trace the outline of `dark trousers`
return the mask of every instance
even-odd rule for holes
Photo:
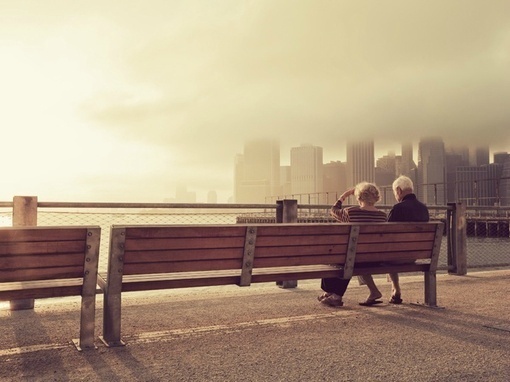
[[[332,278],[323,278],[321,281],[321,289],[328,293],[334,293],[340,296],[343,296],[347,288],[350,281],[350,279]]]

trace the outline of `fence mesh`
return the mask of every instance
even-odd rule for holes
[[[100,271],[105,271],[107,266],[110,225],[205,224],[230,224],[255,222],[260,223],[276,223],[276,209],[261,208],[217,209],[203,209],[198,206],[196,208],[178,209],[156,209],[152,210],[144,209],[129,210],[107,209],[75,209],[71,210],[39,208],[37,220],[39,226],[96,225],[101,227],[102,232],[100,250]],[[510,254],[509,221],[508,213],[496,219],[488,216],[476,217],[469,211],[466,222],[467,240],[467,263],[469,268],[482,267],[510,266]],[[305,205],[298,205],[298,221],[311,223],[334,222],[329,213],[329,205],[309,207]],[[445,236],[442,242],[439,263],[439,268],[443,270],[447,269],[447,254],[449,237]],[[0,209],[0,226],[12,226],[12,208]],[[446,207],[431,207],[431,220],[439,220],[446,221]],[[381,206],[387,213],[392,206]]]

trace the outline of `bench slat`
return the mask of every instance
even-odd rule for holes
[[[418,223],[408,222],[404,224],[402,223],[391,222],[389,223],[380,224],[366,223],[359,223],[360,229],[360,234],[365,235],[365,234],[388,233],[405,233],[414,232],[418,233],[423,232],[435,232],[437,222],[423,223]]]
[[[53,253],[63,253],[84,252],[84,240],[82,237],[81,240],[57,241],[33,242],[16,242],[0,243],[0,256],[5,255],[35,255]]]
[[[63,241],[84,240],[87,232],[87,227],[76,226],[70,227],[61,227],[59,226],[57,231],[54,227],[22,227],[3,227],[0,231],[0,242],[4,243],[13,242],[36,242],[41,241],[45,242],[54,241]]]
[[[430,250],[426,251],[415,251],[393,252],[373,252],[361,253],[356,255],[356,264],[375,263],[379,262],[396,261],[400,261],[411,260],[413,261],[423,259],[430,259]]]
[[[380,253],[389,252],[396,252],[400,251],[403,252],[415,250],[419,250],[428,251],[429,258],[434,242],[432,241],[427,241],[425,242],[406,242],[372,243],[359,243],[357,247],[357,258],[360,254],[367,253],[371,253],[376,252]]]
[[[151,239],[164,238],[197,238],[210,237],[214,238],[221,237],[245,237],[246,226],[240,225],[209,226],[205,225],[185,226],[176,225],[172,226],[127,226],[114,225],[111,229],[118,229],[126,227],[126,237],[130,239],[139,238]]]
[[[130,251],[158,250],[175,249],[189,249],[212,248],[210,249],[219,248],[243,248],[244,244],[244,237],[229,237],[228,240],[224,237],[220,238],[215,237],[213,238],[167,238],[145,239],[127,239],[125,250]]]
[[[424,233],[382,233],[370,235],[360,235],[359,244],[370,243],[376,243],[399,242],[412,242],[429,241],[433,241],[435,237],[435,232],[426,232]]]
[[[218,259],[216,260],[194,261],[170,262],[145,263],[143,262],[125,264],[123,270],[123,275],[132,275],[148,273],[158,273],[181,272],[199,271],[204,270],[223,270],[234,269],[241,270],[242,258],[231,260]]]
[[[83,264],[76,266],[54,266],[50,268],[37,268],[27,269],[29,268],[22,269],[6,270],[0,269],[0,282],[5,282],[26,281],[35,280],[58,279],[72,278],[83,277]]]
[[[30,255],[0,256],[0,271],[13,270],[20,269],[18,270],[50,267],[69,266],[79,266],[83,267],[84,258],[82,253],[59,253],[55,254],[48,254]]]

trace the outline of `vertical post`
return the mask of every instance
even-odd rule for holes
[[[13,226],[37,226],[37,205],[38,201],[36,196],[14,196],[13,201],[13,215],[12,222]],[[10,310],[25,310],[34,308],[34,299],[22,299],[20,300],[16,300],[10,301]]]
[[[448,265],[448,274],[467,275],[467,238],[466,227],[467,223],[466,216],[466,207],[464,203],[449,203],[453,208],[452,212],[451,245],[452,253],[448,257],[449,264]]]
[[[285,199],[283,200],[277,201],[276,218],[276,223],[297,223],[297,207],[298,205],[297,200],[291,199]],[[282,288],[293,288],[297,287],[297,280],[288,280],[284,281],[279,281],[275,283]]]

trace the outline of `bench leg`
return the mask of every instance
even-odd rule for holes
[[[79,340],[73,338],[73,342],[77,349],[77,350],[81,351],[85,349],[96,349],[94,342],[95,320],[95,294],[92,296],[82,296],[81,307],[80,330],[80,336]]]
[[[424,274],[425,294],[425,305],[431,307],[437,307],[436,280],[436,273],[434,272],[425,272]]]
[[[104,296],[103,326],[103,336],[99,339],[108,347],[116,347],[123,346],[126,344],[120,339],[121,325],[121,294],[119,293],[109,294],[106,289]]]

